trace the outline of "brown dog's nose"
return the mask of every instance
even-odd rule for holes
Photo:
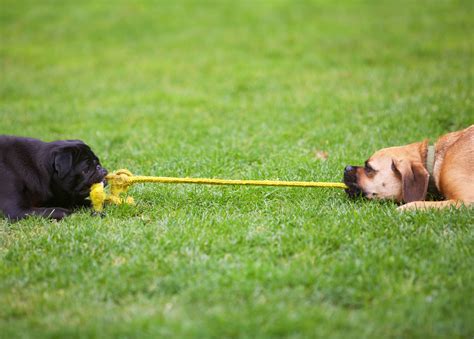
[[[358,184],[357,171],[359,167],[357,166],[353,166],[349,165],[345,167],[344,172],[344,176],[343,180],[344,182],[348,187],[349,188],[345,190],[347,194],[348,194],[350,198],[355,198],[360,196],[364,194]]]
[[[357,180],[357,176],[356,172],[357,168],[355,166],[347,165],[344,170],[344,182],[347,184],[345,185],[357,183],[356,182]]]

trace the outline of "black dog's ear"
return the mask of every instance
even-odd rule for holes
[[[73,157],[72,152],[65,150],[64,149],[61,153],[57,153],[55,156],[54,161],[54,168],[59,178],[62,179],[66,177],[66,176],[70,171],[72,167]]]
[[[421,201],[425,199],[427,192],[429,180],[429,173],[421,163],[411,163],[408,161],[400,161],[392,163],[396,169],[401,176],[402,180],[402,189],[403,201],[407,203],[415,201]]]

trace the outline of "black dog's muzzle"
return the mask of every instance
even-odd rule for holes
[[[102,179],[101,182],[105,183],[104,184],[105,187],[107,184],[106,175],[107,177],[108,172],[105,168],[101,168],[100,171],[100,175]]]

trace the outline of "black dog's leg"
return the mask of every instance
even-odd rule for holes
[[[8,219],[16,221],[31,216],[37,216],[59,220],[72,213],[72,211],[68,209],[57,207],[32,207],[28,206],[29,199],[24,196],[22,192],[18,190],[18,183],[16,186],[13,180],[9,180],[8,173],[5,174],[6,179],[4,185],[0,189],[0,210]]]
[[[7,208],[3,209],[3,212],[9,219],[17,221],[21,219],[25,218],[29,216],[37,216],[59,220],[72,213],[72,211],[68,209],[60,208],[27,208],[27,209],[15,207],[10,207],[12,208]]]
[[[59,220],[71,214],[72,210],[67,209],[58,207],[50,207],[46,208],[32,208],[27,211],[27,215],[35,215],[43,217],[48,218]]]
[[[19,220],[25,218],[29,216],[37,216],[59,220],[72,213],[72,211],[68,209],[56,207],[38,207],[34,208],[32,207],[26,208],[21,206],[20,200],[12,198],[2,202],[0,205],[0,209],[6,217],[12,220]]]

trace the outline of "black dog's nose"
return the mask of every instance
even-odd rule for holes
[[[347,165],[349,166],[346,166],[344,171],[346,172],[350,172],[354,170],[354,167],[350,166],[352,165]]]

